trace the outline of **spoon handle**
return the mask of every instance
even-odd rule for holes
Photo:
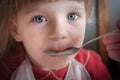
[[[109,32],[100,36],[94,38],[84,43],[82,46],[83,47],[92,42],[102,38],[108,35],[113,33],[120,32],[120,30],[115,30],[111,32]]]

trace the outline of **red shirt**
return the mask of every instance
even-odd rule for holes
[[[90,51],[90,55],[88,54],[88,50],[82,49],[81,49],[77,55],[75,57],[76,61],[77,60],[85,66],[92,79],[93,80],[111,80],[111,77],[105,65],[103,64],[99,55],[93,51]],[[0,80],[10,80],[10,78],[12,75],[12,74],[20,64],[25,58],[24,50],[23,49],[19,49],[19,50],[11,54],[4,59],[0,61]],[[45,78],[45,80],[57,80],[56,77],[57,76],[59,78],[64,78],[68,68],[68,64],[65,68],[59,70],[50,72],[46,71],[43,70],[32,64],[32,68],[34,75],[36,79],[36,80],[40,80],[41,78]]]

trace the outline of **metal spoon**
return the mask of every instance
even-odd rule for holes
[[[43,52],[45,53],[45,54],[53,56],[61,56],[72,55],[78,52],[79,50],[87,45],[92,42],[102,38],[112,33],[119,32],[120,32],[120,30],[114,30],[114,31],[106,33],[106,34],[96,37],[86,42],[80,47],[79,48],[73,47],[66,50],[62,52],[55,52],[47,50]]]

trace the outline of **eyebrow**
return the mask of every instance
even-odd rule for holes
[[[73,10],[78,11],[86,9],[84,8],[78,8],[74,6],[72,7],[70,7],[69,10]]]
[[[65,9],[67,11],[77,11],[78,12],[84,10],[84,8],[80,8],[73,6],[70,7]],[[25,14],[29,14],[30,12],[30,14],[36,12],[41,12],[42,10],[34,8],[32,9],[27,10],[26,9]]]

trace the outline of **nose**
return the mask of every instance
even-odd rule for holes
[[[54,34],[50,34],[49,38],[51,39],[55,39],[53,40],[58,39],[65,39],[66,37],[66,33],[61,31],[62,32],[57,33],[56,31]]]
[[[49,38],[53,40],[62,39],[66,39],[68,35],[67,29],[65,25],[63,24],[54,24],[54,26],[52,26],[52,28],[49,34]]]

